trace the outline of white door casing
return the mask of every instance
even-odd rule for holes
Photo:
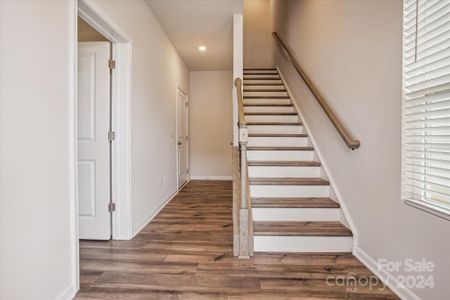
[[[177,110],[178,114],[177,119],[177,151],[178,159],[177,157],[178,165],[178,188],[187,182],[188,178],[188,150],[187,129],[188,123],[187,95],[179,89],[177,91]]]
[[[108,137],[110,126],[110,72],[108,64],[110,56],[110,42],[83,42],[78,44],[78,148],[78,189],[79,239],[94,239],[107,240],[111,238],[111,215],[109,211],[110,195],[110,147]]]

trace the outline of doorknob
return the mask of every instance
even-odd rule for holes
[[[182,145],[182,142],[179,142],[177,143],[179,147],[180,146]]]

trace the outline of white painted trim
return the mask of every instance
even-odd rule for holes
[[[286,88],[288,94],[291,98],[293,104],[295,108],[300,116],[302,123],[309,137],[316,154],[320,161],[322,167],[325,171],[328,177],[330,183],[330,187],[337,199],[341,207],[344,216],[349,227],[353,234],[353,249],[359,246],[359,237],[358,232],[356,228],[341,194],[338,189],[336,182],[331,174],[326,162],[323,158],[317,143],[300,109],[296,101],[294,101],[293,94],[290,89],[278,65],[277,67],[278,73]]]
[[[80,287],[79,264],[78,203],[78,192],[77,147],[77,49],[78,43],[77,20],[79,16],[110,40],[113,44],[115,57],[118,61],[117,68],[113,77],[113,104],[115,108],[113,116],[113,128],[117,130],[117,139],[113,147],[113,195],[118,210],[113,215],[113,223],[112,234],[115,239],[128,239],[132,238],[131,201],[131,136],[130,132],[131,94],[131,65],[132,41],[95,1],[89,0],[72,0],[69,13],[69,28],[71,32],[68,38],[71,48],[69,55],[68,68],[70,73],[69,80],[70,93],[69,97],[69,118],[68,122],[69,136],[69,190],[71,234],[71,270],[72,282],[70,288],[63,292],[58,299],[72,299]]]
[[[232,180],[232,176],[207,176],[199,175],[201,176],[193,175],[189,178],[192,180]]]
[[[133,229],[133,233],[131,237],[131,239],[135,237],[138,233],[150,223],[160,212],[171,200],[177,196],[177,194],[182,190],[180,189],[179,189],[172,195],[162,203],[156,211],[148,216],[142,223],[137,226],[136,225],[137,229]],[[188,183],[188,181],[186,184],[181,187],[183,187]]]
[[[69,194],[69,200],[70,236],[71,252],[70,256],[71,262],[71,285],[56,299],[68,299],[69,291],[76,293],[80,287],[79,265],[78,212],[78,189],[77,150],[77,86],[77,50],[78,36],[77,27],[78,5],[77,0],[73,0],[69,7],[68,18],[70,32],[68,38],[70,46],[69,54],[68,69],[69,76],[68,81],[69,90],[68,105],[68,129],[69,133],[68,138],[68,164],[69,174],[68,178]]]
[[[131,184],[132,180],[131,167],[131,86],[132,74],[131,70],[132,60],[132,42],[127,43],[113,43],[113,58],[117,61],[115,70],[113,73],[113,99],[112,103],[113,107],[113,129],[116,133],[116,139],[113,143],[112,153],[113,157],[113,166],[112,170],[113,180],[113,199],[116,204],[116,211],[113,215],[113,228],[112,235],[114,239],[130,239],[132,234],[132,189]]]
[[[404,203],[410,206],[418,209],[425,212],[441,218],[445,220],[450,221],[450,211],[447,207],[441,206],[439,206],[434,203],[430,203],[425,201],[410,199],[405,199]]]
[[[116,140],[114,141],[112,150],[113,166],[112,170],[113,182],[112,198],[116,204],[116,211],[112,216],[112,235],[114,239],[127,240],[132,238],[132,199],[131,176],[131,100],[132,60],[132,40],[112,18],[93,0],[78,0],[78,15],[86,22],[112,42],[114,59],[117,61],[112,80],[113,84],[112,96],[113,112],[112,118],[113,130],[116,131]]]
[[[75,289],[73,285],[69,285],[64,291],[55,298],[55,300],[70,300],[74,299],[76,295],[79,288]]]
[[[189,150],[190,139],[189,128],[189,115],[190,109],[189,111],[190,106],[189,97],[187,93],[183,90],[179,84],[177,84],[176,87],[176,116],[175,140],[176,158],[176,175],[177,189],[181,189],[189,180],[190,177],[189,172],[190,163]],[[180,92],[185,95],[187,104],[185,114],[185,125],[186,135],[188,138],[186,141],[186,149],[187,171],[188,169],[187,176],[187,180],[181,187],[179,181],[179,167],[178,138],[179,120],[178,116],[179,112],[178,93]]]
[[[91,26],[97,31],[107,38],[110,41],[114,43],[127,43],[132,40],[130,36],[106,13],[102,7],[93,0],[78,0],[78,15]]]
[[[380,278],[383,283],[387,286],[398,296],[402,299],[406,299],[421,300],[411,289],[407,288],[398,288],[402,285],[398,282],[397,278],[387,271],[379,268],[376,260],[360,247],[358,246],[353,248],[353,255],[356,257],[378,277]]]

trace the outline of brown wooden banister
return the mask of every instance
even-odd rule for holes
[[[353,150],[360,148],[360,142],[352,137],[351,135],[330,107],[306,74],[295,60],[285,45],[276,32],[272,32],[273,36],[278,45],[288,60],[296,70],[308,87],[311,92],[318,102],[340,135],[348,147]]]

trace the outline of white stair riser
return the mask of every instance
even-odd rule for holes
[[[308,138],[304,137],[249,137],[248,140],[248,146],[307,146],[308,144]]]
[[[250,104],[269,105],[284,104],[282,105],[288,104],[292,104],[290,99],[285,98],[287,99],[282,98],[280,99],[272,98],[274,99],[268,98],[247,98],[243,100],[244,105]]]
[[[248,78],[276,78],[274,77],[280,78],[279,75],[275,74],[256,74],[252,75],[244,75],[244,80],[248,80]]]
[[[330,192],[329,186],[309,185],[254,185],[250,184],[250,193],[251,197],[329,197]]]
[[[281,91],[269,91],[271,92],[266,91],[260,92],[253,91],[247,92],[247,91],[243,93],[244,98],[245,97],[262,96],[266,97],[273,96],[277,97],[280,96],[287,96],[287,92]]]
[[[245,83],[254,84],[282,84],[282,81],[278,79],[268,80],[249,79],[248,79],[245,79],[244,81]]]
[[[278,71],[276,70],[244,70],[244,73],[249,74],[254,74],[265,73],[278,74]]]
[[[303,126],[299,125],[285,125],[281,126],[277,125],[248,125],[247,128],[248,126],[249,133],[265,133],[278,134],[276,133],[285,134],[290,134],[305,133],[305,130]]]
[[[340,217],[339,208],[252,208],[253,221],[297,221],[301,222],[312,221],[340,221]]]
[[[339,237],[317,236],[254,236],[254,251],[261,252],[352,252],[352,237]]]
[[[245,118],[247,122],[295,122],[299,121],[299,117],[296,115],[246,115]]]
[[[248,107],[244,107],[244,112],[251,112],[270,113],[292,113],[296,112],[294,107],[290,106],[284,107],[286,106],[278,106],[266,107],[250,106],[246,106]]]
[[[308,167],[282,166],[249,166],[248,169],[250,177],[277,177],[275,178],[284,177],[320,177],[320,167],[312,167],[306,166]]]
[[[314,159],[314,151],[284,151],[276,150],[278,151],[262,150],[253,150],[251,151],[247,151],[248,160],[263,161],[273,160],[277,161],[282,161],[303,160],[310,161]]]

